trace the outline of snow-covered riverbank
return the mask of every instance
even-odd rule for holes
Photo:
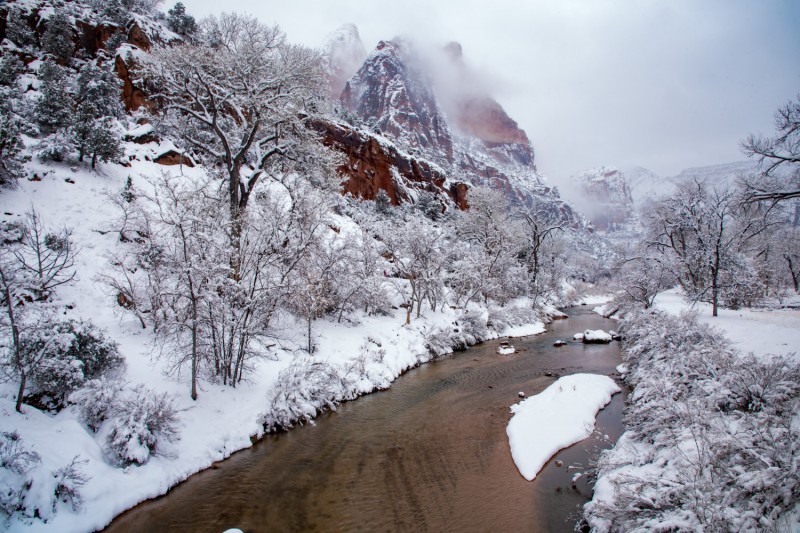
[[[449,342],[470,344],[505,334],[528,335],[545,331],[526,299],[512,302],[505,307],[488,309],[473,306],[467,321],[463,311],[450,308],[424,312],[407,326],[399,297],[391,314],[385,316],[349,315],[340,324],[335,316],[313,322],[315,353],[310,357],[303,351],[306,329],[289,315],[283,318],[282,344],[271,347],[268,356],[254,361],[253,370],[234,388],[201,380],[197,402],[190,399],[186,368],[181,374],[170,373],[171,364],[154,356],[152,332],[130,314],[122,314],[114,295],[98,278],[108,264],[110,255],[121,246],[113,221],[119,215],[106,196],[120,192],[131,169],[113,165],[105,166],[102,174],[64,166],[32,164],[42,181],[22,181],[16,189],[3,191],[0,201],[5,223],[21,220],[32,206],[43,215],[47,227],[69,227],[80,250],[76,266],[77,276],[74,285],[62,287],[59,304],[66,318],[89,319],[117,342],[126,362],[125,377],[132,387],[142,384],[173,399],[178,410],[178,440],[159,444],[157,453],[144,465],[118,468],[111,464],[103,448],[105,434],[92,434],[80,421],[71,406],[54,415],[23,405],[23,415],[13,409],[18,383],[12,379],[0,384],[0,431],[19,434],[22,449],[36,452],[42,460],[19,475],[4,469],[3,476],[22,475],[34,482],[25,500],[25,506],[40,517],[16,515],[7,526],[10,531],[40,531],[79,532],[102,528],[116,515],[139,502],[165,493],[171,486],[248,446],[264,432],[264,419],[276,405],[273,400],[281,373],[300,358],[323,363],[347,384],[331,398],[304,397],[311,402],[298,407],[313,416],[320,407],[386,387],[404,371],[431,359],[431,339],[436,339],[439,354]],[[54,499],[55,473],[73,460],[86,479],[79,488],[81,509],[73,513],[70,503]],[[141,175],[162,171],[160,166],[142,161],[137,165],[134,182],[142,182]],[[186,168],[182,170],[189,178],[202,170]],[[342,216],[339,228],[346,228],[348,221]],[[474,324],[484,324],[477,330],[472,329]]]
[[[621,328],[625,340],[626,381],[634,387],[625,417],[626,431],[613,449],[602,454],[593,500],[586,506],[585,516],[594,530],[605,531],[664,529],[701,530],[707,527],[723,530],[758,530],[797,531],[800,524],[800,469],[797,462],[800,455],[800,363],[796,351],[800,343],[800,310],[722,310],[716,319],[705,304],[695,306],[696,314],[685,314],[689,307],[675,290],[657,296],[656,309],[627,316]]]

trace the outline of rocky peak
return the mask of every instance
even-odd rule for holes
[[[585,171],[573,177],[573,181],[577,184],[580,198],[576,198],[576,203],[585,210],[597,230],[607,232],[619,230],[633,215],[633,201],[630,189],[623,173],[615,167],[602,167]]]
[[[451,119],[451,126],[456,133],[463,136],[474,137],[483,142],[488,150],[503,148],[496,154],[501,162],[531,166],[533,162],[533,151],[527,135],[505,111],[499,103],[491,97],[480,75],[471,70],[464,61],[462,46],[457,42],[450,42],[443,47],[443,60],[446,64],[434,70],[434,80],[440,93],[443,93],[442,101],[448,115]],[[512,160],[505,160],[510,156]]]
[[[353,24],[345,24],[329,35],[323,47],[323,59],[330,88],[330,93],[333,98],[339,97],[347,82],[357,71],[367,57],[367,53],[362,41],[357,27]]]
[[[341,96],[342,104],[356,114],[372,128],[388,136],[409,149],[418,150],[437,161],[452,162],[453,150],[451,134],[443,112],[433,91],[433,84],[424,67],[424,63],[411,43],[401,37],[390,41],[381,41],[368,57],[356,74],[346,85]]]

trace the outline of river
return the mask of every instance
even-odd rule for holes
[[[593,437],[558,453],[531,483],[520,475],[512,460],[505,431],[510,405],[520,400],[517,393],[537,394],[561,375],[582,372],[610,374],[620,362],[620,344],[586,345],[574,342],[556,349],[552,342],[587,329],[614,329],[615,322],[598,316],[585,307],[568,308],[569,319],[554,322],[543,335],[511,340],[519,353],[507,357],[495,354],[498,341],[485,343],[455,355],[412,370],[397,379],[389,390],[371,394],[340,406],[337,412],[321,415],[315,424],[268,437],[172,489],[166,496],[143,503],[120,516],[105,530],[109,532],[220,532],[235,526],[249,532],[320,531],[471,531],[502,532],[571,531],[578,518],[581,505],[591,496],[591,488],[586,475],[573,484],[572,477],[622,434],[621,415],[626,394],[617,394],[598,417],[598,429]]]

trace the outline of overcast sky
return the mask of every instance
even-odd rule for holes
[[[356,23],[368,52],[381,40],[404,34],[432,43],[461,42],[466,62],[484,74],[496,88],[495,97],[528,134],[534,146],[538,170],[558,181],[579,171],[605,164],[626,169],[639,165],[666,176],[678,173],[682,168],[743,160],[737,142],[751,132],[772,133],[774,109],[800,94],[800,0],[404,0],[284,0],[280,1],[216,0],[182,0],[188,12],[199,18],[225,10],[253,14],[265,22],[280,24],[293,42],[320,47],[327,34],[346,22]],[[164,10],[172,6],[172,0],[165,0]]]

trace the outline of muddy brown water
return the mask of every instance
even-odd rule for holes
[[[589,329],[614,329],[615,322],[598,316],[585,307],[567,309],[570,319],[553,322],[545,334],[511,341],[519,352],[508,357],[495,354],[498,341],[485,343],[445,359],[413,369],[396,380],[390,389],[341,405],[337,412],[320,416],[316,424],[273,435],[173,488],[167,495],[141,504],[120,516],[107,528],[107,532],[176,532],[219,533],[235,526],[246,532],[469,531],[501,532],[572,531],[581,507],[592,494],[587,474],[573,484],[575,473],[583,473],[602,448],[610,447],[621,433],[621,415],[625,397],[618,393],[599,414],[596,435],[561,452],[551,459],[533,482],[525,481],[511,459],[505,428],[510,417],[509,406],[519,401],[518,392],[537,394],[557,379],[546,373],[568,374],[582,372],[609,374],[620,361],[619,343],[588,345],[572,342],[558,349],[552,345],[557,338],[570,339],[573,333]]]

